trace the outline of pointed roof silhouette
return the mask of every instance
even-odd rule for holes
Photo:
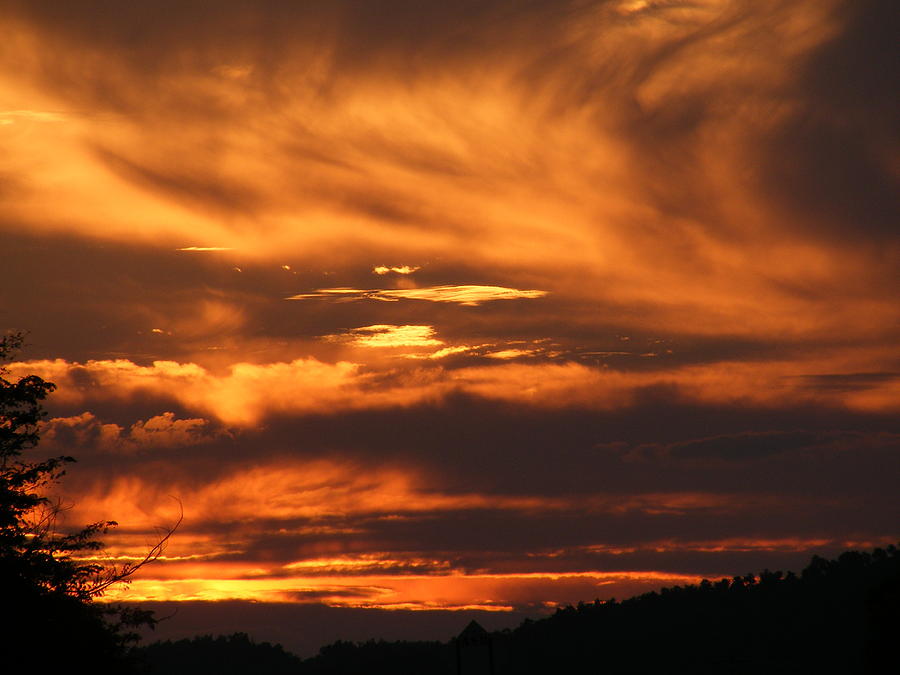
[[[457,639],[461,644],[472,644],[483,643],[489,639],[489,634],[477,621],[472,620],[460,634]]]

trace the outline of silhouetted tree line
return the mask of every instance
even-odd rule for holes
[[[255,643],[246,633],[237,633],[230,636],[213,637],[208,635],[175,641],[158,642],[139,649],[146,675],[165,675],[183,673],[199,674],[212,673],[216,675],[246,675],[250,674],[273,675],[296,675],[300,670],[302,662],[300,658],[285,651],[281,645],[273,645],[267,642]]]
[[[886,659],[897,640],[897,614],[900,603],[900,554],[895,546],[867,553],[847,552],[831,561],[816,556],[801,574],[770,572],[665,589],[620,602],[597,602],[561,609],[544,621],[525,623],[509,635],[510,669],[496,672],[539,673],[559,668],[597,666],[597,672],[624,673],[679,672],[702,673],[858,673],[873,670]]]
[[[682,673],[711,674],[848,673],[890,672],[898,662],[897,641],[900,636],[900,552],[894,545],[871,552],[845,552],[833,561],[816,556],[801,574],[765,571],[712,582],[666,588],[626,600],[585,603],[558,609],[554,615],[540,620],[526,620],[517,629],[490,633],[492,664],[476,672],[516,675],[585,672],[608,674]],[[380,673],[396,675],[456,675],[458,650],[453,642],[337,642],[323,647],[317,656],[302,661],[267,644],[255,645],[244,636],[214,640],[209,637],[152,645],[142,650],[154,673],[295,673],[299,675],[370,675]],[[255,662],[251,671],[222,664]]]

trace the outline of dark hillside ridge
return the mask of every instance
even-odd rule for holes
[[[256,644],[243,635],[213,639],[208,637],[151,645],[140,650],[148,664],[148,672],[175,675],[200,672],[317,675],[370,675],[377,672],[401,675],[519,675],[582,672],[634,675],[648,673],[738,674],[894,672],[888,665],[897,663],[896,641],[900,631],[900,553],[894,545],[868,553],[849,551],[830,561],[816,556],[800,574],[765,571],[696,585],[670,587],[623,601],[591,602],[558,609],[554,615],[537,621],[527,620],[516,629],[489,633],[470,625],[462,639],[445,642],[339,642],[323,647],[317,656],[303,661],[268,643]]]

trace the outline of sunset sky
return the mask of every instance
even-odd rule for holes
[[[0,0],[0,329],[29,331],[14,375],[36,374],[56,383],[35,457],[66,453],[79,459],[59,486],[69,526],[113,518],[106,558],[120,563],[143,555],[162,529],[185,517],[161,558],[108,598],[177,611],[160,634],[245,631],[309,655],[324,641],[374,637],[447,639],[474,617],[489,627],[511,626],[565,603],[630,595],[708,577],[804,566],[812,556],[900,540],[900,191],[897,12],[891,0],[537,0],[371,1]]]

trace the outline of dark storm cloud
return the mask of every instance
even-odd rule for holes
[[[456,395],[438,404],[383,411],[363,411],[340,415],[313,415],[297,421],[273,418],[266,424],[272,447],[303,454],[312,448],[358,456],[391,457],[438,464],[442,475],[457,488],[492,485],[494,490],[515,490],[517,484],[533,489],[570,491],[654,489],[677,485],[686,476],[670,474],[678,469],[667,464],[656,476],[652,467],[637,467],[630,460],[635,448],[658,448],[648,456],[659,460],[697,453],[705,447],[711,460],[717,456],[767,460],[771,454],[787,454],[819,448],[832,449],[837,460],[839,449],[858,447],[863,451],[887,450],[900,428],[889,416],[858,414],[815,406],[772,409],[679,404],[670,396],[644,399],[632,408],[608,412],[581,410],[547,411]],[[816,431],[772,431],[772,429],[806,427]],[[713,487],[720,478],[711,477],[705,487]],[[702,473],[689,470],[699,480]]]
[[[232,436],[193,447],[192,461],[212,466],[236,468],[253,459],[337,457],[363,461],[379,460],[435,468],[447,490],[460,491],[473,488],[509,493],[537,491],[544,494],[587,493],[597,490],[623,493],[681,488],[711,490],[752,489],[751,474],[764,491],[773,481],[785,487],[798,478],[811,485],[840,478],[849,463],[863,464],[889,457],[900,429],[892,416],[864,414],[814,405],[777,409],[678,404],[670,393],[660,398],[649,396],[629,409],[612,411],[531,409],[469,396],[451,396],[434,403],[380,410],[268,417],[260,429],[235,430]],[[135,397],[130,405],[118,400],[93,402],[95,424],[114,422],[125,429],[164,410],[175,410],[175,419],[192,419],[198,416],[164,399]],[[794,473],[784,476],[768,475],[771,461],[795,468],[797,472],[813,455],[835,465],[835,472]],[[83,411],[50,404],[55,417],[75,416]],[[119,460],[127,464],[137,460],[128,454]],[[681,468],[671,463],[677,460],[691,460]],[[884,472],[873,471],[872,480],[878,480]],[[209,428],[223,428],[219,422]]]
[[[296,601],[305,602],[312,600],[323,600],[328,598],[341,597],[355,598],[361,596],[376,597],[379,593],[379,589],[361,586],[347,586],[339,589],[297,591],[288,595]]]
[[[900,215],[897,174],[890,169],[900,147],[895,124],[900,115],[900,98],[892,65],[900,61],[900,47],[896,38],[900,27],[900,16],[891,0],[866,0],[843,3],[835,12],[842,29],[809,57],[798,76],[801,104],[787,122],[773,134],[763,173],[766,188],[815,230],[862,243],[892,241],[896,245]]]
[[[248,260],[239,252],[185,252],[166,247],[106,242],[78,237],[45,237],[19,232],[4,234],[5,263],[0,270],[0,282],[8,291],[0,308],[0,326],[6,330],[28,330],[26,354],[30,359],[61,358],[81,362],[91,359],[128,358],[143,364],[159,359],[190,359],[205,355],[215,357],[217,351],[246,347],[246,337],[277,340],[289,337],[313,340],[319,335],[353,323],[346,307],[312,308],[308,314],[283,312],[282,298],[299,287],[317,285],[327,278],[323,269],[301,264],[287,272],[278,264]],[[195,243],[190,235],[185,235],[184,245]],[[245,324],[254,325],[248,337]],[[253,355],[243,351],[241,359]]]
[[[858,453],[885,450],[895,452],[900,448],[900,435],[885,433],[866,433],[855,431],[766,431],[718,436],[662,445],[640,445],[629,451],[629,457],[683,460],[760,461],[775,455],[800,453],[807,460],[814,454]],[[854,454],[854,460],[859,459],[859,454]]]
[[[192,171],[189,157],[183,158],[175,168],[163,167],[141,166],[115,152],[99,147],[95,151],[99,159],[114,172],[152,191],[158,191],[175,200],[203,207],[216,207],[225,211],[238,213],[259,210],[263,197],[256,193],[249,184],[234,184],[228,177],[218,176],[209,172],[210,166],[204,166]]]
[[[835,374],[825,374],[800,376],[806,386],[813,390],[852,391],[869,388],[873,385],[896,382],[900,379],[900,373],[892,372],[881,372],[877,373],[857,373]]]

